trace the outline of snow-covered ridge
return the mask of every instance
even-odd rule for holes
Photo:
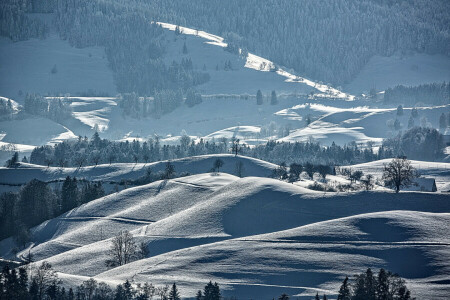
[[[314,88],[321,92],[319,95],[323,97],[339,98],[350,101],[354,100],[355,96],[341,91],[328,85],[318,83],[308,79],[293,74],[279,67],[276,69],[276,73],[281,76],[286,78],[285,82],[295,82],[304,84]],[[181,26],[177,26],[182,34],[193,35],[203,38],[209,41],[205,43],[225,48],[228,44],[224,42],[224,38],[219,36],[208,33],[203,31]],[[268,72],[272,70],[275,65],[272,61],[251,53],[248,53],[245,67],[259,71]],[[173,31],[176,31],[177,25],[161,22],[155,22],[163,28]]]

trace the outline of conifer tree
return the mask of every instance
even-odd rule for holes
[[[262,105],[263,103],[263,96],[261,90],[258,90],[256,95],[257,105]]]
[[[175,283],[173,283],[172,288],[169,293],[169,300],[181,300],[177,287]]]
[[[271,96],[271,105],[276,105],[278,102],[277,96],[275,91],[272,91]]]
[[[348,282],[348,277],[346,277],[343,282],[341,286],[339,291],[337,300],[351,300],[351,291]]]

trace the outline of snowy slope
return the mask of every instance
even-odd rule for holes
[[[70,168],[48,167],[45,166],[21,163],[19,167],[11,169],[0,167],[0,184],[23,184],[35,178],[44,181],[61,180],[68,176],[79,178],[83,178],[93,181],[102,181],[106,182],[111,181],[120,182],[121,179],[136,179],[146,174],[148,167],[155,173],[164,170],[167,161],[162,161],[151,163],[118,163],[107,165],[89,166],[80,168]],[[170,162],[174,165],[176,173],[181,173],[186,172],[190,174],[196,174],[209,172],[212,168],[215,160],[219,158],[225,163],[219,172],[231,174],[235,174],[236,162],[242,162],[244,167],[243,176],[255,176],[266,177],[271,175],[273,170],[278,167],[271,163],[249,157],[241,156],[236,157],[230,154],[216,154],[214,155],[205,155],[173,160]]]
[[[428,83],[442,82],[450,80],[450,60],[448,56],[440,55],[432,55],[421,53],[406,55],[394,55],[390,57],[386,57],[376,56],[372,57],[359,73],[350,83],[343,87],[351,93],[358,94],[363,93],[368,94],[372,88],[378,91],[382,91],[390,87],[394,87],[400,85],[413,86]]]
[[[396,108],[377,108],[365,106],[347,107],[332,106],[315,103],[311,104],[302,104],[277,112],[278,115],[285,116],[294,119],[304,119],[304,116],[310,114],[315,121],[303,128],[295,129],[287,136],[279,140],[292,142],[309,140],[311,137],[325,145],[331,145],[333,141],[337,144],[342,144],[354,141],[358,143],[364,143],[371,141],[377,144],[381,143],[382,139],[392,137],[397,135],[399,131],[388,127],[388,123],[398,119],[401,125],[401,130],[407,130],[412,107],[404,107],[404,112],[402,116],[397,116]],[[416,107],[420,117],[415,119],[415,125],[420,127],[422,118],[426,118],[427,122],[427,126],[439,127],[439,116],[449,110],[450,105],[442,105],[444,106],[424,107]]]
[[[115,95],[116,91],[111,70],[108,65],[104,49],[100,47],[88,47],[81,49],[70,46],[68,42],[60,39],[57,35],[53,33],[45,39],[32,39],[24,41],[14,42],[4,37],[0,37],[0,78],[0,95],[16,99],[20,90],[24,93],[35,93],[56,95],[60,94],[86,92],[90,90],[105,92]],[[58,72],[52,75],[51,70],[55,64]]]
[[[223,66],[226,60],[232,60],[232,66],[236,66],[235,71],[231,71],[227,73],[221,72],[217,75],[212,71],[212,78],[210,83],[207,83],[199,88],[205,91],[216,93],[240,93],[244,92],[251,93],[257,89],[261,89],[265,91],[270,91],[275,89],[279,91],[310,91],[312,87],[320,94],[326,97],[340,98],[346,100],[353,100],[355,96],[343,92],[327,85],[318,83],[302,77],[297,76],[278,66],[266,59],[251,53],[249,53],[244,62],[240,62],[236,55],[226,54],[221,48],[227,47],[227,44],[222,37],[211,34],[206,32],[185,27],[179,26],[180,33],[190,38],[186,39],[187,48],[191,40],[194,47],[194,54],[200,54],[200,64],[205,64],[207,71],[209,63],[209,69],[214,70],[217,65]],[[175,31],[177,25],[161,22],[156,23],[171,31]],[[183,43],[180,43],[175,54],[180,56]],[[217,46],[222,51],[219,52],[213,48],[201,45]],[[198,39],[207,40],[199,43]],[[222,57],[218,62],[217,57]],[[259,73],[265,73],[265,75],[257,74]],[[172,58],[169,53],[168,58]]]
[[[430,178],[435,179],[438,192],[439,191],[446,192],[450,191],[450,163],[446,163],[432,162],[423,161],[411,160],[411,165],[417,170],[421,177]],[[350,168],[353,170],[360,170],[367,174],[371,174],[378,178],[381,178],[384,167],[384,165],[389,163],[392,159],[385,159],[361,164],[346,166],[346,168]]]
[[[136,282],[144,280],[159,283],[176,280],[185,291],[190,293],[201,286],[208,277],[217,280],[227,289],[235,288],[230,294],[245,295],[253,290],[248,287],[256,284],[294,286],[326,287],[328,282],[343,272],[360,270],[365,266],[386,266],[385,256],[372,254],[371,242],[385,243],[385,236],[371,226],[360,226],[362,232],[369,230],[373,236],[356,251],[358,242],[349,246],[348,253],[340,254],[342,247],[339,243],[331,243],[335,250],[316,250],[325,246],[314,237],[307,237],[307,251],[289,251],[291,243],[280,245],[271,241],[277,236],[264,238],[264,243],[246,247],[233,239],[255,240],[254,235],[275,232],[324,221],[348,217],[359,214],[395,210],[408,210],[438,213],[450,212],[450,203],[446,195],[423,193],[385,193],[379,192],[347,194],[324,194],[272,179],[251,177],[241,179],[227,174],[200,174],[188,177],[154,183],[131,189],[93,201],[33,229],[34,246],[31,250],[36,258],[47,260],[70,281],[71,276],[92,276],[117,282],[126,277],[133,278]],[[123,229],[131,230],[137,241],[147,243],[151,258],[109,272],[104,264],[110,242],[108,238]],[[434,243],[443,225],[436,219],[437,226],[424,226],[422,235],[414,240],[426,237]],[[415,277],[411,273],[401,274],[408,278],[425,278],[435,271],[429,271],[424,262]],[[299,274],[316,270],[319,265],[323,269],[313,282],[304,281]],[[1,255],[10,256],[11,239],[0,242]],[[359,231],[353,229],[345,233],[350,242],[361,240]],[[350,262],[340,272],[336,271],[338,262],[342,262],[346,257]],[[429,253],[413,250],[416,259],[425,259]],[[326,271],[325,264],[335,260],[334,271]],[[403,270],[400,265],[388,264],[389,269],[399,272]],[[399,234],[393,236],[403,243],[411,240]],[[289,274],[284,283],[275,274]],[[383,217],[376,225],[386,222]],[[222,243],[210,244],[225,240],[233,240]],[[243,267],[243,262],[248,263],[249,268]],[[324,229],[316,233],[321,236]],[[300,262],[292,265],[292,260]],[[326,262],[320,263],[319,258]]]
[[[286,291],[289,295],[296,295],[301,299],[310,299],[317,292],[335,296],[341,282],[346,275],[359,273],[367,267],[393,269],[407,279],[408,285],[417,299],[445,299],[448,291],[449,252],[450,240],[442,237],[449,230],[450,214],[439,214],[405,211],[390,211],[386,212],[360,215],[311,224],[284,231],[223,241],[181,250],[139,261],[100,274],[95,277],[101,280],[124,280],[131,277],[136,282],[151,280],[160,284],[172,280],[176,280],[184,296],[190,296],[206,282],[212,279],[220,283],[222,288],[226,288],[225,294],[240,297],[273,298]]]

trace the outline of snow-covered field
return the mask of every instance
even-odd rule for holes
[[[241,157],[251,177],[240,178],[226,173],[204,173],[215,157],[209,156],[174,162],[177,170],[186,167],[193,175],[132,188],[92,201],[34,228],[30,250],[37,260],[47,260],[52,264],[66,284],[77,284],[90,277],[113,284],[129,279],[136,283],[147,281],[159,285],[176,281],[183,296],[191,296],[209,280],[218,281],[226,296],[249,297],[274,297],[285,291],[306,300],[317,291],[333,295],[344,276],[357,273],[367,267],[389,269],[406,278],[414,296],[421,298],[432,287],[432,299],[444,299],[449,288],[448,265],[450,241],[445,237],[450,225],[450,202],[447,194],[403,192],[399,194],[384,191],[348,193],[326,193],[313,191],[296,185],[265,177],[274,165]],[[149,257],[118,268],[108,269],[105,265],[111,237],[125,229],[130,230],[138,243],[144,242],[150,251]],[[131,176],[132,171],[125,166],[114,165],[84,168],[89,177],[110,179]],[[11,239],[0,241],[0,255],[12,259]],[[15,170],[0,169],[4,175],[11,172],[13,178],[24,178],[18,173],[36,170],[25,165]],[[223,170],[230,173],[234,156],[220,156],[225,162]],[[58,169],[37,170],[48,177]],[[23,250],[18,256],[25,255],[28,250]],[[108,167],[109,175],[103,174]]]
[[[430,55],[422,53],[416,53],[407,55],[394,55],[390,57],[382,57],[378,56],[372,57],[355,78],[349,84],[344,86],[345,89],[354,94],[367,93],[373,88],[377,91],[383,91],[390,87],[394,87],[397,85],[414,86],[427,83],[444,82],[450,81],[450,60],[447,56],[439,55]]]
[[[438,191],[443,191],[447,192],[450,191],[450,163],[432,162],[423,161],[411,160],[411,165],[417,170],[421,177],[430,178],[435,179]],[[356,165],[348,166],[346,167],[355,170],[360,170],[364,172],[364,174],[370,174],[381,179],[384,166],[388,164],[391,160],[387,159],[380,160]]]
[[[81,49],[70,46],[68,41],[61,40],[55,33],[44,39],[32,39],[24,41],[14,42],[4,37],[0,38],[0,83],[0,95],[15,99],[19,96],[19,91],[23,92],[23,96],[27,93],[35,93],[55,95],[61,94],[87,92],[91,90],[115,95],[116,89],[113,80],[113,75],[108,65],[104,49],[99,47],[89,47]],[[52,68],[56,65],[57,73],[51,73]]]

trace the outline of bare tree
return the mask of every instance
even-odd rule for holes
[[[236,156],[237,156],[239,151],[240,151],[240,145],[239,147],[240,140],[238,139],[234,139],[232,142],[232,151],[235,155]]]
[[[386,186],[388,186],[395,189],[396,193],[398,193],[401,187],[408,187],[413,183],[413,179],[417,177],[417,173],[415,169],[411,165],[410,161],[405,158],[394,158],[390,163],[384,166],[383,176],[382,178]]]
[[[111,267],[120,266],[129,263],[136,256],[136,252],[137,248],[132,236],[129,231],[125,230],[120,232],[117,236],[112,239],[111,246],[109,253],[110,258],[106,262],[106,266]]]
[[[365,190],[369,190],[373,189],[374,184],[374,180],[373,175],[369,174],[360,180],[363,185],[365,189]]]
[[[236,161],[235,172],[238,177],[243,177],[243,174],[245,170],[244,165],[242,161],[238,161],[237,163]]]
[[[214,163],[214,170],[217,170],[217,172],[220,172],[220,168],[224,165],[223,159],[222,161],[220,158],[217,158]]]
[[[99,153],[97,152],[93,155],[92,160],[92,161],[95,165],[96,167],[100,161],[101,157]]]
[[[44,296],[48,288],[52,285],[57,285],[61,283],[56,272],[52,268],[51,264],[45,261],[37,268],[36,273],[32,276],[32,280],[36,282],[38,290],[38,299],[43,299]]]
[[[149,255],[149,251],[146,244],[143,242],[142,241],[139,245],[138,253],[137,255],[139,259],[147,258]]]

